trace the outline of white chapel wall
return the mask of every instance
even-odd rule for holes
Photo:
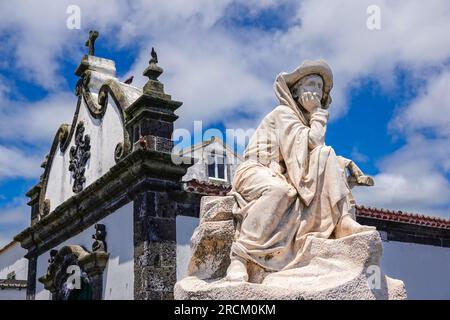
[[[14,272],[17,280],[27,280],[28,264],[28,260],[23,256],[26,254],[26,250],[21,247],[19,243],[15,243],[0,254],[0,279],[6,279],[9,273]],[[4,289],[0,291],[0,300],[26,300],[26,289]]]
[[[381,264],[382,269],[389,277],[403,280],[405,284],[408,295],[408,299],[450,299],[450,248],[446,248],[428,245],[390,241],[383,241],[383,252]],[[199,222],[198,218],[182,216],[177,216],[177,282],[186,277],[187,269],[191,254],[190,243],[190,239]]]
[[[183,216],[177,216],[176,220],[176,224],[177,258],[177,281],[181,280],[186,276],[188,264],[191,256],[190,241],[192,235],[199,222],[198,218]]]
[[[20,246],[20,243],[16,242],[13,246],[9,248],[0,254],[0,279],[6,279],[8,274],[11,272],[15,272],[16,278],[18,280],[27,280],[28,264],[28,260],[23,256],[28,252]]]
[[[129,300],[134,298],[134,256],[133,233],[133,203],[130,202],[105,218],[97,222],[105,225],[107,234],[106,239],[107,245],[107,249],[110,254],[109,261],[104,271],[103,284],[103,299],[108,300]],[[93,226],[84,231],[61,244],[54,249],[59,249],[66,245],[79,245],[90,250],[93,241],[92,236],[95,231]],[[37,278],[45,275],[48,266],[49,250],[38,257],[37,268]],[[36,279],[36,300],[42,300],[51,299],[51,293],[43,288],[43,284]]]
[[[86,166],[85,176],[86,180],[84,187],[88,186],[108,171],[111,167],[115,165],[114,154],[116,146],[119,142],[123,142],[124,137],[123,130],[123,126],[119,110],[115,103],[108,103],[104,117],[97,119],[91,116],[82,98],[77,123],[83,120],[85,128],[84,134],[90,135],[91,154]],[[70,153],[70,148],[75,145],[75,133],[67,149],[62,153],[58,147],[52,163],[46,193],[46,199],[50,199],[50,210],[52,211],[59,205],[74,195],[72,190],[73,184],[73,180],[69,169]],[[93,94],[94,98],[97,96]]]
[[[408,296],[408,299],[450,299],[450,248],[419,244],[390,241],[383,241],[383,252],[381,264],[382,270],[390,277],[403,280],[405,284]]]

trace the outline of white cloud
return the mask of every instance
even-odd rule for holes
[[[438,75],[431,76],[428,82],[424,87],[422,91],[412,104],[401,110],[391,123],[391,128],[408,134],[418,130],[428,129],[439,135],[450,136],[450,69]]]
[[[6,99],[7,96],[10,91],[10,89],[6,82],[4,78],[0,77],[0,101]]]
[[[15,198],[4,207],[0,208],[0,248],[7,244],[11,242],[13,238],[19,231],[23,229],[29,225],[31,210],[30,212],[30,207],[26,205],[25,201],[21,198]]]
[[[448,195],[450,194],[450,183],[442,173],[436,170],[412,172],[408,173],[402,172],[396,172],[397,167],[391,167],[388,171],[378,174],[374,177],[376,186],[368,188],[358,188],[353,191],[358,204],[380,208],[384,208],[418,213],[422,214],[444,216],[450,219],[450,200]],[[415,161],[411,161],[407,164],[413,165]]]
[[[50,145],[55,134],[61,123],[67,123],[71,124],[73,115],[75,111],[77,98],[73,93],[62,92],[49,95],[44,99],[33,102],[21,102],[6,100],[2,101],[0,107],[0,117],[2,121],[0,128],[0,139],[15,142],[23,141],[31,143],[45,144],[46,146]]]
[[[277,72],[293,70],[304,59],[326,58],[335,72],[335,88],[332,93],[334,101],[331,111],[334,117],[343,116],[347,109],[347,99],[363,80],[369,78],[379,82],[386,94],[395,95],[398,68],[407,71],[406,76],[427,87],[412,104],[402,109],[392,124],[393,132],[405,136],[408,142],[403,148],[388,156],[380,166],[380,173],[376,178],[376,186],[358,193],[362,203],[394,208],[408,208],[425,212],[437,212],[439,206],[449,206],[447,173],[450,167],[448,153],[449,104],[450,98],[446,85],[450,80],[450,76],[445,72],[430,78],[434,85],[428,85],[426,78],[434,68],[439,70],[450,57],[450,41],[446,41],[450,27],[450,6],[447,0],[413,1],[394,1],[381,0],[374,3],[370,0],[301,1],[296,12],[294,5],[287,30],[270,31],[254,28],[250,29],[240,28],[225,29],[220,22],[230,4],[237,3],[249,6],[252,14],[271,6],[276,10],[276,1],[172,1],[157,2],[140,0],[99,2],[79,1],[1,2],[0,7],[0,30],[14,30],[14,36],[7,41],[14,53],[10,69],[18,67],[18,72],[46,88],[53,90],[59,89],[64,81],[59,74],[61,60],[77,63],[81,56],[88,27],[96,27],[101,33],[99,40],[111,46],[123,48],[139,46],[140,51],[128,75],[135,75],[135,83],[142,86],[146,80],[140,76],[148,61],[151,46],[155,46],[159,55],[160,64],[166,71],[161,77],[168,94],[184,102],[177,125],[190,127],[190,121],[201,119],[207,122],[225,120],[229,126],[255,127],[259,120],[275,105],[272,84]],[[54,92],[40,103],[16,105],[17,110],[0,108],[0,114],[7,125],[0,128],[0,136],[4,139],[33,142],[51,139],[61,120],[70,117],[74,107],[73,98]],[[67,4],[79,4],[82,11],[82,31],[67,30],[65,26]],[[367,6],[376,4],[381,7],[381,31],[371,31],[366,28]],[[444,140],[424,138],[421,134],[423,129],[430,129]],[[236,115],[244,111],[253,116],[245,121]],[[12,154],[21,154],[17,149],[12,149]]]
[[[395,116],[390,125],[393,134],[399,134],[405,137],[407,142],[404,146],[392,154],[387,156],[380,164],[380,173],[375,176],[375,187],[355,190],[355,196],[359,203],[372,206],[444,216],[450,219],[450,136],[449,132],[450,118],[450,97],[447,89],[450,82],[449,72],[445,72],[440,75],[429,79],[424,85],[423,91],[416,99],[406,106]],[[433,137],[428,137],[427,133],[433,133]]]
[[[335,107],[338,114],[346,110],[346,96],[353,87],[358,85],[359,80],[366,77],[370,77],[377,80],[386,88],[395,87],[396,76],[395,72],[397,67],[406,67],[409,73],[421,69],[428,65],[439,65],[450,57],[450,41],[442,41],[446,36],[446,30],[450,30],[450,22],[448,15],[450,8],[448,1],[433,0],[425,5],[422,1],[376,1],[381,9],[381,30],[372,31],[367,29],[366,24],[367,15],[366,10],[368,6],[375,3],[370,0],[356,1],[339,0],[331,2],[326,1],[303,1],[298,14],[299,25],[294,26],[286,33],[281,36],[280,41],[285,48],[294,52],[301,58],[314,57],[322,57],[328,60],[332,66],[335,74]],[[295,59],[290,59],[295,63]]]
[[[31,212],[30,207],[25,204],[25,202],[18,199],[14,199],[11,204],[5,207],[0,210],[0,225],[13,224],[25,224],[29,222]]]
[[[200,118],[209,121],[222,120],[223,111],[230,115],[244,106],[259,117],[274,106],[272,83],[278,72],[293,70],[304,58],[327,58],[334,69],[336,82],[332,113],[333,117],[342,116],[347,108],[347,96],[362,78],[372,77],[388,88],[395,87],[395,68],[406,67],[411,74],[418,74],[425,66],[438,65],[450,57],[450,41],[444,41],[450,28],[450,5],[444,0],[434,0],[424,5],[422,1],[377,1],[381,8],[382,30],[372,32],[366,28],[367,7],[374,2],[369,0],[303,1],[293,6],[292,15],[285,18],[291,23],[287,31],[235,28],[225,29],[218,23],[232,4],[246,5],[252,15],[265,8],[278,9],[276,1],[234,1],[230,0],[212,1],[122,1],[94,2],[84,1],[44,1],[39,3],[24,1],[2,4],[0,28],[15,27],[18,31],[14,40],[18,65],[28,72],[36,82],[51,88],[59,84],[58,63],[62,58],[73,60],[80,58],[86,31],[76,31],[65,29],[66,5],[78,4],[81,9],[83,29],[94,25],[101,33],[99,40],[109,45],[122,47],[138,45],[142,49],[129,74],[140,75],[148,60],[150,46],[154,45],[159,52],[161,64],[167,71],[163,77],[168,92],[186,103],[180,111],[181,123]],[[144,80],[136,78],[136,83],[142,84]]]
[[[31,155],[26,152],[14,147],[10,148],[0,145],[0,179],[9,178],[19,177],[24,178],[35,178],[39,176],[42,170],[40,167],[40,163],[42,162],[43,158],[35,155]]]

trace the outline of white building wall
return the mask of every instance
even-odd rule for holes
[[[383,252],[381,264],[382,270],[387,276],[404,281],[409,299],[450,299],[450,248],[446,248],[427,245],[389,241],[383,241]],[[190,243],[190,239],[199,222],[198,218],[178,216],[176,221],[177,225],[177,282],[186,276],[187,269],[191,254]]]
[[[2,289],[4,290],[0,290],[0,300],[26,300],[26,289]]]
[[[388,276],[404,281],[409,299],[450,299],[450,248],[446,248],[428,245],[417,244],[392,241],[383,241],[382,269]]]
[[[23,256],[26,254],[26,250],[21,247],[20,243],[16,242],[15,244],[0,254],[0,279],[6,279],[8,274],[14,271],[16,275],[16,280],[27,280],[28,264],[28,260]]]
[[[191,255],[191,251],[190,247],[191,241],[191,237],[196,227],[198,226],[199,220],[198,218],[183,216],[177,216],[176,220],[176,224],[177,258],[177,281],[179,281],[185,277],[186,277],[187,269]]]
[[[23,256],[26,254],[26,250],[21,247],[19,243],[15,243],[15,244],[8,248],[0,254],[0,279],[6,279],[8,274],[11,272],[15,272],[16,278],[18,280],[27,280],[28,264],[28,260]],[[0,300],[26,300],[26,289],[5,289],[0,291]]]
[[[232,182],[236,169],[242,161],[238,156],[223,146],[222,142],[216,141],[206,146],[197,149],[190,153],[188,148],[185,149],[186,153],[184,153],[184,156],[193,157],[198,160],[194,165],[190,166],[185,174],[182,179],[184,181],[189,181],[194,179],[200,181],[222,182],[221,180],[217,180],[208,176],[207,165],[208,157],[213,151],[217,154],[226,154],[227,162],[230,172],[229,177],[227,173],[227,182],[230,183]]]
[[[134,256],[133,233],[133,203],[131,202],[96,223],[105,224],[107,233],[106,237],[107,249],[110,254],[109,261],[104,271],[103,284],[103,299],[108,300],[129,300],[134,298]],[[51,299],[51,295],[37,279],[45,274],[48,266],[49,250],[38,257],[37,266],[36,293],[36,300],[42,300]],[[92,236],[95,232],[94,225],[61,244],[54,249],[59,249],[66,245],[79,245],[90,251],[93,240]]]
[[[123,126],[118,107],[114,104],[108,104],[104,117],[100,119],[92,118],[82,98],[76,126],[80,121],[84,122],[85,130],[84,135],[88,134],[90,136],[91,154],[86,166],[85,176],[86,180],[84,187],[86,187],[95,181],[109,170],[115,164],[114,153],[116,147],[119,142],[123,142],[124,137],[123,130]],[[70,143],[63,154],[58,147],[52,162],[47,187],[45,198],[50,200],[50,209],[51,211],[66,200],[76,194],[72,191],[73,183],[73,179],[69,170],[70,154],[70,148],[75,145],[75,132]],[[92,95],[96,100],[96,94]]]

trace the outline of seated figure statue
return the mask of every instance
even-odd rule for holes
[[[332,148],[325,145],[325,136],[327,123],[329,116],[328,108],[331,102],[330,91],[333,85],[332,71],[325,61],[306,61],[292,73],[282,73],[277,76],[274,86],[279,105],[263,119],[249,143],[244,154],[245,161],[236,170],[231,193],[236,198],[238,205],[233,213],[239,220],[237,234],[231,248],[231,263],[228,268],[226,279],[233,281],[248,281],[247,263],[250,261],[269,271],[275,272],[292,268],[303,254],[305,241],[308,236],[327,239],[332,238],[336,239],[357,233],[373,230],[376,228],[358,224],[355,219],[355,205],[350,189],[354,185],[373,185],[372,178],[365,176],[351,160],[337,156]],[[347,169],[350,175],[348,180]]]

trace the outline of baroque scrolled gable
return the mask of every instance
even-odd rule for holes
[[[82,194],[90,186],[98,181],[115,166],[130,155],[135,150],[155,151],[170,154],[173,147],[171,136],[174,121],[178,118],[174,111],[181,106],[181,102],[172,100],[171,96],[164,91],[164,85],[157,79],[164,71],[159,65],[155,49],[153,47],[149,64],[142,74],[149,79],[142,89],[134,86],[128,81],[122,82],[116,76],[115,61],[93,55],[93,50],[87,55],[83,56],[74,74],[79,77],[75,89],[77,100],[71,124],[62,124],[57,130],[50,150],[42,166],[44,170],[38,183],[26,194],[30,199],[29,204],[32,208],[32,225],[38,222],[73,197]]]
[[[78,98],[71,124],[62,124],[57,131],[49,153],[43,166],[44,171],[39,182],[29,193],[30,198],[36,198],[37,202],[31,221],[36,222],[53,211],[56,207],[94,182],[131,151],[131,142],[128,132],[125,127],[125,110],[143,93],[142,89],[123,83],[116,78],[115,61],[91,55],[85,55],[75,72],[79,79],[76,85],[75,94]]]

